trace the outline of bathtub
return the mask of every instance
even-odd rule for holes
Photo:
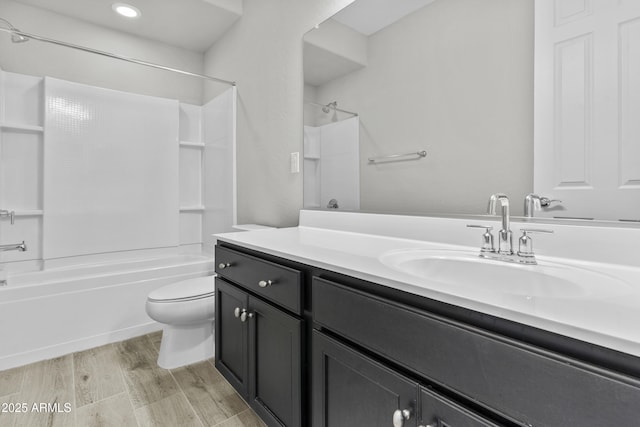
[[[213,274],[214,270],[213,257],[209,254],[191,254],[187,255],[163,253],[143,256],[131,254],[124,258],[105,257],[104,261],[97,258],[67,261],[47,265],[40,271],[21,272],[17,271],[7,275],[7,286],[0,286],[0,370],[6,369],[122,340],[161,329],[161,325],[149,318],[145,311],[145,303],[148,293],[161,286],[180,280]]]

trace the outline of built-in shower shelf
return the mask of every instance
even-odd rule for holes
[[[45,131],[43,126],[29,125],[24,124],[6,123],[2,123],[4,124],[0,124],[0,128],[3,130],[12,130],[34,132],[41,132]]]
[[[192,206],[181,206],[179,209],[180,212],[201,212],[205,210],[205,207],[201,205],[196,205]]]
[[[179,143],[181,147],[185,147],[204,148],[205,146],[206,145],[202,142],[181,141],[180,141],[180,143]]]

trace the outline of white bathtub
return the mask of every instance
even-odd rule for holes
[[[6,286],[0,286],[0,370],[6,369],[125,339],[161,329],[161,325],[150,319],[145,313],[145,302],[149,292],[163,285],[189,278],[213,274],[214,267],[212,255],[173,255],[164,254],[126,259],[106,259],[102,261],[96,259],[76,265],[61,265],[34,272],[16,272],[9,275]]]

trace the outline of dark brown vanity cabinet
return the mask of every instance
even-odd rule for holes
[[[302,319],[283,308],[300,306],[287,293],[283,293],[281,288],[271,294],[269,290],[283,287],[296,290],[299,296],[300,286],[299,272],[230,250],[216,248],[216,259],[218,275],[216,280],[215,365],[222,374],[247,401],[260,417],[270,426],[302,427],[301,405],[302,401]]]

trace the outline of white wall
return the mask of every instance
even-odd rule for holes
[[[212,235],[216,233],[232,231],[231,226],[235,224],[236,216],[235,167],[236,103],[236,88],[228,88],[225,92],[210,101],[202,107],[203,117],[203,140],[204,144],[203,161],[204,172],[202,177],[203,185],[203,201],[205,209],[203,217],[203,231],[202,240],[205,250],[212,251],[215,244],[215,239]]]
[[[0,68],[9,71],[38,76],[49,76],[71,81],[135,93],[175,99],[198,105],[202,105],[203,81],[199,78],[183,76],[171,72],[155,69],[33,40],[17,44],[12,43],[8,34],[2,33],[0,39]],[[0,0],[0,15],[22,31],[121,55],[198,73],[203,72],[203,55],[198,53],[112,30],[38,8],[32,7],[9,0]]]
[[[231,76],[238,84],[237,133],[238,223],[258,223],[275,226],[297,225],[299,210],[302,206],[302,173],[290,174],[289,169],[289,152],[302,152],[302,104],[303,100],[302,41],[303,34],[351,2],[353,0],[245,0],[243,17],[205,55],[205,73],[217,76]],[[210,99],[220,88],[208,86],[205,99]]]
[[[515,213],[522,213],[522,199],[533,187],[533,2],[528,0],[448,0],[435,2],[369,37],[369,66],[317,88],[316,97],[322,100],[337,100],[340,107],[359,113],[361,128],[361,209],[375,211],[484,213],[489,195],[502,191],[512,197]],[[414,152],[425,149],[429,154],[425,159],[372,165],[366,162],[369,156]]]
[[[177,101],[98,88],[47,77],[45,81],[45,109],[43,178],[44,182],[43,219],[43,258],[47,259],[117,251],[178,246],[179,238],[178,233],[179,209],[178,160],[179,110]]]

